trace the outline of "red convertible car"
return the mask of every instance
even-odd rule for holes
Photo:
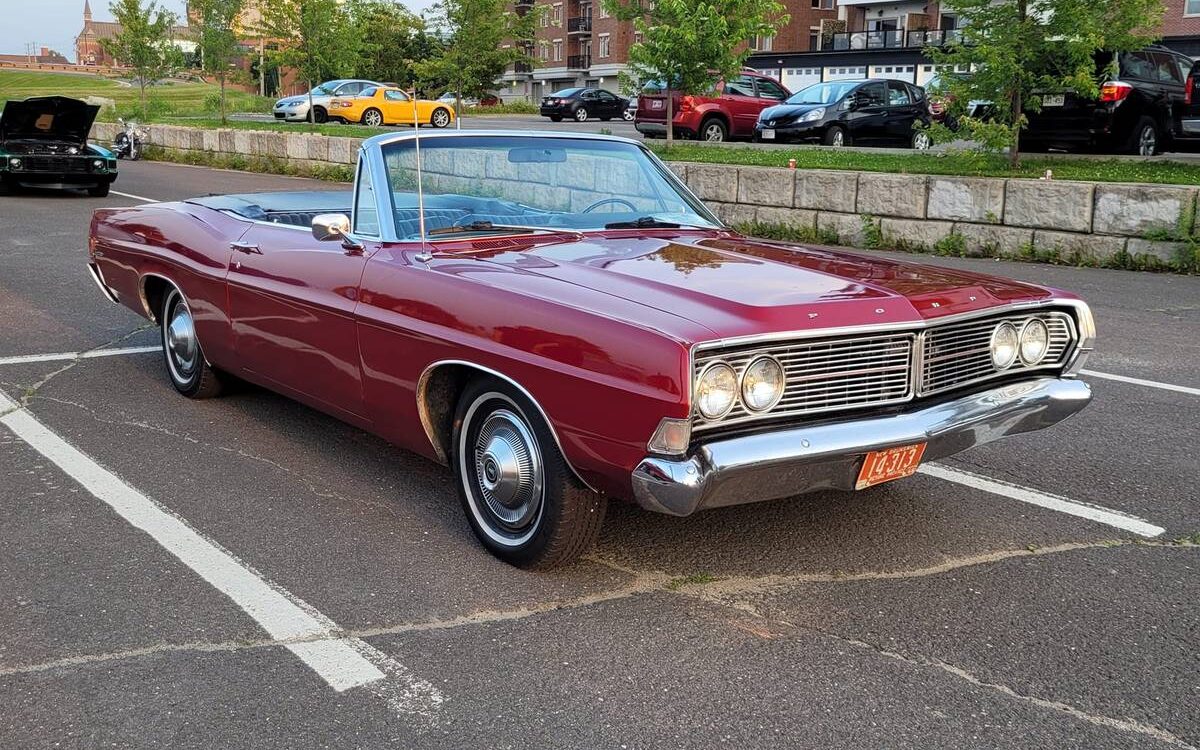
[[[94,212],[88,265],[103,294],[160,324],[167,375],[180,393],[193,399],[215,396],[232,376],[265,386],[450,466],[468,521],[483,544],[498,557],[520,566],[547,566],[571,560],[595,541],[610,497],[673,515],[827,489],[858,490],[911,475],[920,465],[1011,434],[1046,428],[1085,408],[1091,390],[1076,377],[1096,337],[1089,307],[1071,294],[1014,281],[837,251],[749,239],[723,225],[658,159],[635,141],[605,136],[459,131],[379,136],[363,142],[352,191],[231,195]]]

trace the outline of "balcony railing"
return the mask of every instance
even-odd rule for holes
[[[592,30],[592,19],[589,15],[582,17],[576,17],[568,19],[567,29],[568,33],[590,33]]]
[[[945,44],[961,41],[961,32],[957,30],[939,30],[914,31],[894,30],[860,31],[836,33],[822,40],[822,51],[870,50],[920,47],[931,45],[939,46]]]
[[[591,55],[572,55],[567,57],[567,69],[585,70],[591,67]]]

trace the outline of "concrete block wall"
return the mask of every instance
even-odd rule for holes
[[[952,234],[969,255],[1012,254],[1032,250],[1072,254],[1102,262],[1120,253],[1149,256],[1169,264],[1184,245],[1150,237],[1200,233],[1196,220],[1200,187],[1102,183],[812,170],[673,162],[668,166],[726,223],[757,222],[836,234],[842,244],[862,246],[877,234],[885,246],[932,249]],[[149,144],[179,151],[277,158],[319,165],[354,165],[361,139],[292,132],[192,128],[172,125],[149,125]],[[565,172],[559,190],[563,207],[586,203],[596,196],[590,192],[619,188],[612,175],[598,175],[584,169]],[[110,144],[118,129],[113,123],[96,123],[91,139]],[[475,176],[456,168],[445,170],[445,179],[468,179]],[[622,186],[634,195],[644,192],[630,183]]]
[[[1196,220],[1199,188],[1191,186],[1098,183],[855,172],[679,163],[671,167],[726,222],[760,222],[836,233],[842,243],[861,246],[870,239],[864,221],[873,221],[884,246],[932,249],[941,241],[954,234],[969,255],[1010,254],[1033,250],[1089,258],[1101,263],[1119,253],[1151,256],[1167,264],[1175,260],[1182,243],[1149,239],[1157,235],[1200,233]]]

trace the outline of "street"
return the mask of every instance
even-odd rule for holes
[[[857,493],[830,492],[673,518],[613,503],[598,547],[579,564],[556,572],[528,573],[496,561],[476,542],[451,487],[450,471],[281,396],[248,385],[226,398],[194,402],[177,395],[166,376],[156,328],[101,296],[84,267],[91,210],[209,193],[349,188],[345,185],[151,162],[123,163],[111,196],[100,200],[65,191],[0,196],[0,748],[713,748],[1200,748],[1200,278],[983,260],[873,253],[1034,281],[1079,293],[1095,311],[1100,340],[1084,374],[1096,397],[1082,414],[1050,430],[1009,438],[925,467],[917,476]],[[556,123],[562,129],[635,135],[631,122]],[[463,127],[512,127],[513,118],[471,117]]]

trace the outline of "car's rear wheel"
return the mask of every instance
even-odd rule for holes
[[[1157,125],[1151,117],[1143,116],[1138,122],[1132,133],[1127,149],[1129,153],[1144,156],[1153,156],[1159,152],[1159,134]]]
[[[322,107],[317,106],[312,109],[309,117],[310,121],[317,123],[323,123],[327,122],[328,118],[327,110]]]
[[[702,122],[699,132],[699,139],[708,142],[722,142],[728,139],[728,130],[724,123],[719,118],[711,117]]]
[[[160,316],[160,326],[164,355],[170,380],[178,392],[190,398],[199,399],[214,397],[220,394],[222,385],[220,374],[207,363],[196,333],[194,317],[186,300],[179,290],[172,287],[165,293]]]
[[[109,183],[105,183],[88,188],[88,194],[93,197],[105,197],[109,195],[110,191],[110,187]]]
[[[368,126],[375,127],[380,127],[383,123],[383,117],[381,111],[374,108],[370,108],[364,112],[362,119],[362,123]]]
[[[844,128],[835,125],[829,128],[824,135],[823,141],[825,145],[836,147],[842,147],[850,144],[850,137]]]
[[[431,124],[436,128],[445,128],[450,124],[451,118],[448,110],[438,107],[440,108],[435,109],[431,115]]]
[[[915,150],[928,150],[932,145],[932,140],[928,131],[922,129],[914,131],[911,141],[911,147]]]
[[[578,122],[585,122],[589,118],[589,114],[586,108],[581,106],[576,109],[573,114],[574,119]]]
[[[549,428],[532,402],[512,385],[494,378],[480,378],[468,385],[458,402],[451,451],[451,460],[462,505],[475,534],[492,555],[519,567],[551,567],[572,561],[594,544],[602,525],[607,499],[583,486],[566,463]]]

